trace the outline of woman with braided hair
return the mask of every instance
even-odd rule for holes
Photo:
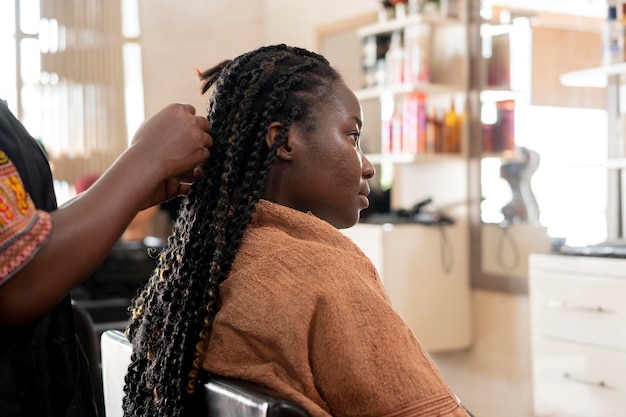
[[[359,147],[363,116],[357,98],[323,57],[299,48],[281,45],[258,48],[201,73],[204,93],[210,92],[208,112],[214,144],[210,163],[204,167],[205,176],[193,185],[149,284],[135,300],[128,334],[134,349],[126,381],[124,405],[125,416],[198,416],[194,400],[200,371],[251,381],[269,388],[306,408],[312,416],[468,416],[422,347],[391,305],[373,265],[351,240],[336,229],[351,227],[358,221],[360,211],[368,206],[369,180],[375,171]]]

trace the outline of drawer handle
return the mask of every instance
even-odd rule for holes
[[[608,388],[607,384],[603,381],[602,380],[595,382],[573,377],[568,373],[564,373],[563,378],[569,381],[589,385],[596,387],[603,388]]]
[[[571,310],[590,312],[603,313],[608,311],[601,306],[595,306],[597,307],[583,305],[579,304],[570,303],[565,301],[560,301],[554,300],[548,302],[548,306],[552,308],[566,309]]]

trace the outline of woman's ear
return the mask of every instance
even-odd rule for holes
[[[266,137],[266,143],[269,149],[275,144],[279,137],[284,127],[283,123],[277,122],[272,122],[269,127]],[[280,146],[277,151],[277,158],[287,161],[291,161],[292,157],[292,151],[289,142],[289,133],[284,144]]]

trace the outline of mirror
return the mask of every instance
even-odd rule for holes
[[[482,0],[472,15],[477,35],[475,42],[482,55],[475,68],[475,84],[481,92],[476,105],[479,122],[474,134],[483,139],[474,144],[473,178],[480,184],[475,190],[474,218],[472,237],[481,244],[474,249],[473,286],[522,293],[527,292],[528,254],[535,252],[549,252],[565,242],[569,245],[585,245],[607,240],[610,228],[610,173],[599,165],[605,163],[608,155],[606,99],[605,89],[583,86],[563,86],[562,74],[599,66],[601,61],[601,24],[606,14],[606,2],[588,2],[584,5],[573,2],[543,2]]]
[[[468,122],[468,173],[468,195],[469,225],[468,252],[472,287],[519,293],[527,293],[528,255],[535,252],[549,252],[565,242],[572,245],[592,244],[610,238],[618,215],[615,173],[602,166],[611,153],[610,120],[607,116],[607,104],[613,96],[610,89],[585,85],[567,86],[561,80],[568,73],[599,66],[601,61],[601,26],[606,14],[606,2],[601,0],[564,2],[555,0],[529,1],[469,0],[467,4],[467,35],[472,56],[470,60],[470,87],[466,117]],[[376,21],[377,15],[373,14],[318,28],[318,50],[340,69],[351,88],[358,90],[363,84],[361,61],[363,45],[354,32],[359,28]],[[374,101],[362,101],[366,122],[362,138],[365,153],[380,153],[380,106]],[[378,177],[371,183],[380,187],[382,178]]]

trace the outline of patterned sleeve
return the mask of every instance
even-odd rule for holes
[[[52,227],[49,213],[36,209],[29,195],[25,190],[20,177],[14,165],[5,153],[0,150],[0,286],[5,283],[25,265],[29,262],[47,238]]]

